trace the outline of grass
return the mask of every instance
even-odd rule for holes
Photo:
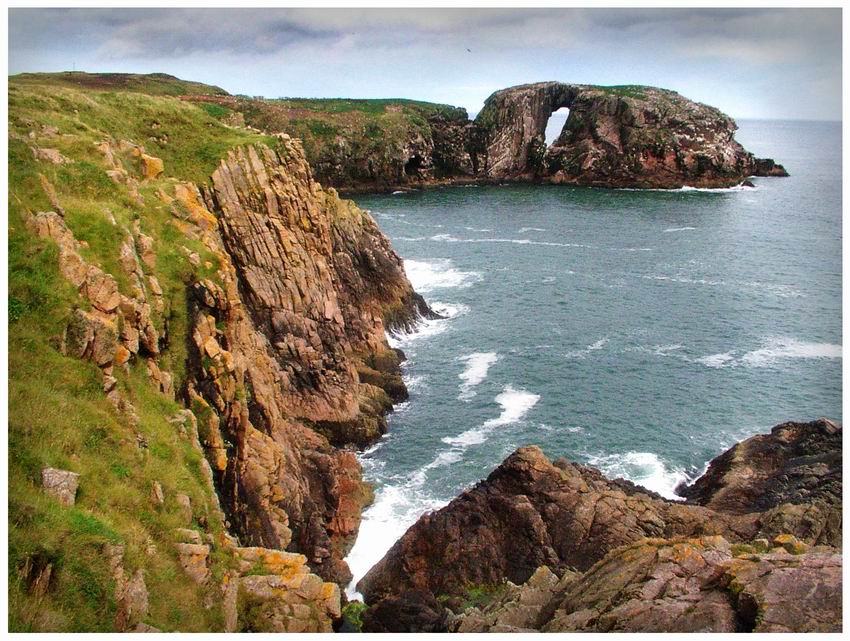
[[[212,535],[220,534],[220,523],[212,516],[213,498],[203,476],[202,455],[168,421],[181,407],[154,389],[141,362],[125,372],[114,370],[122,394],[136,407],[142,444],[126,418],[117,412],[103,394],[101,374],[93,364],[62,355],[61,335],[75,306],[87,306],[60,274],[56,244],[33,236],[25,225],[26,214],[53,208],[41,185],[40,173],[52,184],[74,236],[88,245],[80,249],[85,258],[114,276],[125,293],[130,289],[129,278],[117,259],[134,221],[154,240],[155,274],[164,292],[165,310],[152,318],[160,332],[168,323],[168,343],[159,365],[173,372],[178,389],[185,376],[187,331],[186,287],[194,279],[215,274],[216,258],[197,241],[187,237],[172,223],[172,209],[156,196],[158,189],[173,194],[173,179],[206,182],[221,157],[234,146],[271,139],[224,126],[200,106],[168,97],[113,91],[103,87],[82,90],[64,81],[52,83],[42,75],[10,78],[9,113],[9,329],[9,628],[14,631],[113,631],[116,609],[113,580],[103,554],[104,543],[123,543],[127,575],[143,567],[150,596],[150,614],[145,622],[164,630],[200,631],[222,629],[223,621],[218,599],[210,609],[204,608],[204,592],[185,575],[175,555],[173,529],[184,525],[175,497],[179,492],[191,496],[195,519],[204,518]],[[165,161],[166,176],[140,185],[144,206],[133,202],[124,186],[115,184],[105,175],[106,163],[95,143],[108,139],[131,139]],[[41,490],[40,471],[49,465],[81,474],[76,506],[64,508]],[[53,566],[53,579],[46,594],[33,594],[22,571],[35,558]],[[57,149],[74,163],[59,165],[35,161],[29,145]],[[220,577],[233,561],[219,551],[212,555],[213,574]],[[165,505],[155,505],[149,496],[154,482],[162,484]],[[180,246],[201,254],[201,268],[191,267]],[[129,156],[120,158],[129,173],[140,178],[137,160]],[[43,134],[44,125],[58,127],[61,135]]]
[[[149,74],[105,73],[66,72],[53,73],[27,73],[9,77],[19,84],[47,84],[65,86],[90,90],[135,92],[153,95],[167,95],[171,96],[204,94],[227,95],[227,92],[219,87],[196,82],[182,80],[170,75],[161,73]]]

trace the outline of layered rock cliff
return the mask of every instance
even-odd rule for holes
[[[642,86],[602,86],[544,82],[501,89],[490,96],[474,121],[469,121],[464,110],[407,101],[320,101],[298,100],[268,101],[234,97],[193,95],[184,98],[226,109],[229,118],[267,132],[284,131],[305,140],[309,159],[322,183],[352,190],[382,190],[450,183],[509,181],[563,183],[604,187],[660,188],[733,186],[752,176],[787,176],[785,169],[770,159],[757,159],[734,139],[737,124],[718,109],[691,101],[674,91]],[[546,146],[545,131],[551,114],[562,107],[571,111],[562,132],[553,144]]]
[[[200,419],[204,441],[234,533],[250,544],[304,552],[317,572],[328,579],[344,582],[351,577],[342,559],[354,543],[361,509],[371,496],[360,480],[360,469],[353,452],[337,447],[367,444],[386,432],[385,414],[407,393],[399,373],[399,355],[387,346],[386,331],[402,328],[429,310],[410,287],[400,261],[368,215],[315,183],[299,145],[283,135],[279,152],[261,145],[231,151],[217,168],[203,197],[190,186],[177,191],[177,201],[193,220],[219,223],[207,239],[220,255],[219,284],[209,279],[194,283],[189,303],[193,325],[192,374],[186,392]]]
[[[682,493],[694,497],[686,502],[669,501],[624,480],[606,480],[596,469],[559,459],[552,464],[537,447],[521,448],[481,482],[438,511],[424,515],[359,582],[358,588],[376,609],[372,619],[377,628],[398,609],[392,605],[407,599],[418,604],[422,614],[408,622],[417,629],[440,620],[442,608],[434,598],[462,599],[471,586],[497,586],[506,581],[521,585],[543,565],[560,576],[578,572],[591,579],[602,561],[624,557],[626,582],[634,581],[635,561],[622,548],[648,538],[674,539],[715,536],[736,544],[792,536],[802,545],[841,547],[841,428],[828,420],[778,425],[770,435],[753,437],[714,460],[706,475]],[[552,629],[582,629],[587,619],[561,627]],[[729,544],[723,543],[722,563],[730,561]],[[641,624],[632,622],[622,627],[641,630]],[[829,567],[834,567],[838,553],[833,549]],[[699,581],[707,581],[716,575],[710,571]],[[574,594],[587,594],[587,585]]]

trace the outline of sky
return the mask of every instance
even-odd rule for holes
[[[230,92],[271,97],[413,98],[462,106],[474,115],[493,91],[514,85],[547,80],[595,84],[646,84],[677,90],[686,97],[715,106],[736,118],[841,120],[841,9],[268,9],[9,9],[9,73],[75,70],[98,72],[168,73],[182,78],[218,85]]]

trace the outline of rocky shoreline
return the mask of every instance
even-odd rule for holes
[[[836,631],[841,627],[841,426],[824,419],[808,423],[787,423],[775,427],[770,434],[748,438],[712,461],[705,475],[681,491],[685,501],[669,501],[625,480],[606,480],[597,469],[560,459],[551,463],[537,447],[520,448],[482,481],[437,512],[423,515],[357,585],[369,606],[363,630],[384,631],[732,631]],[[472,611],[467,609],[471,593],[490,593],[491,603]]]
[[[691,101],[673,91],[643,86],[602,86],[544,82],[507,88],[491,94],[474,120],[470,120],[463,109],[442,106],[416,115],[417,122],[379,135],[371,144],[361,140],[364,133],[332,114],[322,126],[336,129],[334,140],[318,141],[308,147],[308,158],[320,182],[347,193],[386,192],[402,189],[471,184],[495,184],[507,182],[565,184],[617,188],[731,187],[755,176],[787,177],[787,171],[771,159],[758,159],[733,139],[737,126],[733,119],[712,107]],[[232,122],[268,133],[286,131],[292,135],[310,135],[300,131],[295,109],[284,109],[274,102],[218,95],[184,95],[185,100],[213,104],[230,109]],[[571,112],[556,142],[546,146],[545,130],[551,114],[564,106]]]

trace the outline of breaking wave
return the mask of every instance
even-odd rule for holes
[[[466,305],[436,302],[431,302],[430,306],[433,311],[440,315],[440,318],[430,319],[422,318],[411,332],[387,333],[387,339],[390,347],[400,348],[444,332],[448,327],[451,320],[468,312],[469,308]]]
[[[451,260],[447,259],[428,262],[408,259],[404,261],[404,268],[409,280],[416,291],[420,293],[427,293],[436,289],[468,287],[472,284],[481,280],[483,276],[478,272],[470,272],[459,270],[452,266]]]
[[[589,464],[599,468],[609,478],[623,478],[652,491],[668,499],[681,500],[675,493],[675,488],[688,478],[684,471],[678,468],[669,469],[655,453],[630,451],[622,454],[616,454],[593,456],[588,458]]]
[[[460,393],[458,397],[461,400],[468,400],[475,396],[476,392],[474,388],[482,382],[486,377],[489,369],[498,359],[498,354],[491,352],[486,353],[474,353],[461,358],[460,360],[465,361],[467,365],[463,372],[459,373],[459,377],[463,382],[460,388]]]
[[[837,344],[802,341],[787,337],[770,337],[765,339],[762,346],[758,349],[746,352],[737,357],[734,351],[712,354],[694,360],[708,367],[717,368],[742,366],[759,368],[773,366],[782,361],[792,359],[842,359],[842,346]]]
[[[578,359],[582,359],[592,352],[602,349],[609,341],[608,337],[603,337],[585,348],[568,352],[563,355],[567,358]]]
[[[472,445],[484,443],[491,432],[498,427],[521,421],[540,399],[539,395],[522,390],[517,390],[510,386],[506,386],[502,392],[494,398],[502,408],[502,413],[496,418],[487,420],[479,427],[468,430],[455,437],[446,437],[441,440],[445,443],[457,447],[463,450]]]

